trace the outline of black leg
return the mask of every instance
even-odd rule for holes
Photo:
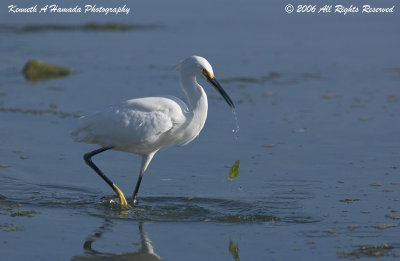
[[[144,172],[141,172],[138,178],[134,191],[132,198],[132,201],[133,205],[137,205],[138,203],[137,196],[141,182]]]
[[[112,149],[112,147],[105,147],[101,148],[85,154],[84,157],[85,162],[109,185],[118,196],[122,207],[129,207],[129,206],[126,201],[125,197],[120,189],[102,172],[93,162],[91,158],[96,155],[110,149]]]
[[[96,155],[112,148],[113,147],[104,147],[85,154],[84,155],[84,159],[87,165],[89,165],[105,182],[116,192],[117,192],[114,186],[114,183],[97,167],[93,162],[91,158]]]
[[[137,182],[132,196],[132,204],[134,205],[138,205],[137,196],[142,179],[143,175],[157,150],[149,154],[143,155],[142,156],[142,161],[141,168]]]

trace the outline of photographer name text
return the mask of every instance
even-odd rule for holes
[[[14,5],[8,5],[8,13],[17,14],[24,14],[33,13],[44,14],[48,13],[81,14],[105,14],[103,15],[113,14],[117,15],[120,14],[124,14],[128,15],[130,12],[130,8],[125,5],[116,7],[106,7],[94,5],[87,4],[81,7],[82,6],[77,5],[73,7],[63,7],[56,4],[49,4],[51,5],[46,5],[39,7],[35,5],[28,7],[21,7]]]

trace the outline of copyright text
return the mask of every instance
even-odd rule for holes
[[[395,6],[383,7],[379,7],[368,5],[357,6],[355,5],[346,6],[344,5],[325,5],[321,6],[313,5],[298,5],[294,6],[288,3],[285,7],[285,13],[311,13],[334,14],[340,14],[344,15],[353,13],[370,14],[375,14],[379,13],[386,14],[391,14],[395,12]]]

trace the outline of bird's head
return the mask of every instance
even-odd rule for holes
[[[187,58],[177,65],[176,68],[177,70],[181,71],[181,74],[186,75],[191,75],[199,77],[204,77],[221,95],[232,109],[236,108],[235,107],[233,102],[225,91],[220,84],[216,79],[211,65],[205,58],[198,56],[192,56]]]

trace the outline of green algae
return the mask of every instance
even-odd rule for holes
[[[339,200],[339,202],[350,204],[351,203],[353,203],[361,200],[359,199],[353,199],[345,198],[347,199]]]
[[[391,214],[386,214],[385,217],[390,218],[394,220],[399,220],[400,218],[400,214],[395,214],[389,213]]]
[[[271,72],[266,75],[259,77],[240,76],[222,79],[221,78],[220,82],[227,83],[232,83],[236,82],[241,83],[253,83],[262,84],[268,81],[270,81],[283,77],[283,74],[282,74],[278,72]]]
[[[110,31],[119,32],[139,30],[151,30],[159,28],[161,26],[153,25],[127,24],[119,23],[92,23],[94,22],[78,25],[56,24],[35,24],[22,26],[6,25],[0,25],[0,30],[13,32],[20,33],[37,33],[51,31],[61,32],[78,31]]]
[[[230,167],[229,177],[228,179],[232,181],[234,179],[232,178],[237,178],[239,175],[239,168],[240,160],[237,160],[231,168]]]
[[[391,246],[387,244],[386,244],[374,246],[369,245],[365,245],[359,246],[359,248],[350,252],[346,252],[342,251],[337,252],[338,257],[341,258],[357,259],[367,257],[373,257],[377,258],[386,256],[390,256],[392,251],[394,247]]]
[[[32,81],[40,81],[54,78],[63,77],[70,75],[70,74],[74,72],[70,69],[66,67],[61,66],[52,64],[46,64],[38,60],[34,59],[28,61],[23,70],[23,73],[26,79]]]
[[[387,224],[378,224],[374,226],[373,227],[377,229],[384,229],[396,227],[399,225],[397,224],[389,223]]]
[[[37,213],[35,212],[37,211],[31,210],[27,211],[18,211],[11,213],[11,217],[21,217],[19,216],[28,217],[33,217],[33,215]]]
[[[238,76],[227,78],[220,79],[220,83],[236,83],[238,88],[243,89],[249,85],[253,85],[255,84],[260,86],[264,86],[267,84],[272,84],[278,86],[288,86],[300,84],[299,83],[304,80],[319,80],[323,79],[322,74],[309,72],[304,73],[292,74],[285,74],[273,71],[266,74],[257,77],[249,76]]]
[[[0,224],[0,229],[1,229],[5,232],[24,231],[24,227],[22,226],[16,226],[12,223],[2,223],[4,224]]]
[[[81,115],[76,113],[73,113],[65,112],[53,109],[30,109],[16,108],[12,108],[0,107],[0,112],[17,113],[27,114],[36,115],[44,115],[48,114],[57,116],[61,118],[66,118],[68,117],[77,118],[81,117]]]
[[[234,258],[235,261],[239,261],[239,249],[238,244],[237,242],[233,242],[233,241],[230,237],[229,242],[229,251]]]

